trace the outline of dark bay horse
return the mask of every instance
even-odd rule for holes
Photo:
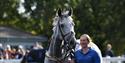
[[[69,55],[70,56],[72,54],[73,50],[75,47],[76,40],[75,37],[74,27],[74,23],[72,17],[71,18],[72,13],[72,9],[64,10],[59,9],[54,19],[53,24],[53,33],[50,44],[48,51],[46,52],[46,56],[44,62],[45,63],[67,63],[67,59]]]

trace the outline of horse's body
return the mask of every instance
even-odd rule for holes
[[[75,40],[76,42],[75,38],[74,25],[74,24],[72,20],[73,20],[71,17],[71,12],[72,14],[71,8],[69,11],[65,11],[61,12],[60,8],[58,11],[58,15],[54,18],[53,27],[54,25],[53,29],[53,33],[50,44],[48,51],[46,52],[46,56],[44,62],[45,63],[67,63],[67,56],[68,58],[67,54],[71,53],[71,49],[75,48],[75,42],[76,44]]]

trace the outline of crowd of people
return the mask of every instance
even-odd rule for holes
[[[3,46],[0,42],[0,59],[21,59],[25,54],[25,52],[22,46],[20,46],[16,49],[17,48],[11,48],[11,46],[10,45],[6,45],[6,47],[4,49]]]
[[[38,43],[37,43],[34,45],[33,46],[31,50],[26,50],[22,47],[24,46],[19,45],[17,49],[15,48],[11,48],[11,47],[10,45],[6,45],[6,48],[3,48],[3,46],[0,42],[0,59],[21,59],[22,57],[22,63],[25,63],[27,61],[31,62],[36,61],[40,61],[38,62],[44,63],[45,54],[46,50]],[[99,53],[92,48],[88,46],[90,45],[87,45],[92,42],[92,40],[88,34],[83,34],[82,36],[81,34],[79,46],[81,47],[80,49],[78,48],[75,49],[79,49],[74,52],[74,58],[73,56],[69,62],[72,63],[76,63],[74,62],[78,63],[82,63],[80,62],[85,63],[102,63],[102,59],[100,55],[101,54],[97,54]],[[107,54],[104,56],[108,56],[113,57],[114,55],[114,53],[113,53],[111,44],[107,44],[107,49],[105,54]],[[42,61],[41,59],[42,57]]]
[[[16,48],[12,47],[10,46],[12,45],[6,45],[4,48],[3,45],[4,44],[0,43],[0,59],[21,59],[28,54],[29,54],[29,52],[33,51],[31,50],[43,49],[43,47],[39,44],[37,43],[34,45],[33,46],[30,50],[25,48],[21,45],[20,45],[17,47]]]

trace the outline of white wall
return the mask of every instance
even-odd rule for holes
[[[103,57],[103,63],[123,63],[124,60],[125,62],[125,57],[110,57],[112,58],[107,57]],[[0,63],[20,63],[22,59],[14,60],[15,59],[11,60],[0,60]]]

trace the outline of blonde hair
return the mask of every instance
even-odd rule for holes
[[[86,37],[89,43],[93,41],[92,40],[91,38],[88,34],[84,34],[80,36],[82,37]]]

